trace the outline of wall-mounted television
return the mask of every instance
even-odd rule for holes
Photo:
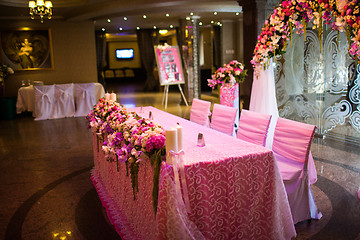
[[[126,48],[122,49],[116,49],[115,55],[116,57],[116,59],[121,60],[130,60],[134,58],[134,49],[132,48]]]

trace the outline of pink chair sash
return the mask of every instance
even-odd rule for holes
[[[210,124],[209,117],[211,114],[210,110],[211,104],[211,102],[206,101],[194,98],[192,102],[192,106],[190,112],[190,121],[195,122],[201,125],[209,127]]]
[[[211,128],[220,131],[229,135],[234,135],[234,127],[237,110],[236,108],[230,107],[223,105],[218,104],[214,104],[211,122]]]
[[[272,150],[277,153],[281,155],[290,159],[304,163],[308,160],[311,143],[314,136],[316,126],[311,125],[287,119],[282,118],[278,118],[277,124],[276,124]]]
[[[271,118],[271,115],[256,112],[243,109],[242,108],[237,135],[238,138],[252,143],[260,145],[265,146],[267,134]]]

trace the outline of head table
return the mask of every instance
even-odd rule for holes
[[[175,126],[178,122],[183,128],[184,169],[190,211],[188,211],[182,198],[176,194],[173,166],[163,161],[160,172],[158,206],[156,217],[152,205],[153,170],[148,160],[141,162],[138,177],[138,191],[134,201],[130,178],[126,173],[125,164],[119,164],[118,169],[116,162],[107,161],[102,150],[98,148],[98,143],[95,134],[93,139],[94,149],[94,167],[91,178],[96,188],[103,205],[106,209],[109,219],[122,239],[290,239],[296,235],[290,209],[282,180],[271,150],[264,147],[249,143],[151,107],[129,109],[146,118],[151,110],[154,121],[166,129]],[[203,133],[206,145],[202,147],[197,147],[198,133]],[[182,189],[182,196],[186,192]],[[180,179],[184,177],[180,173]]]

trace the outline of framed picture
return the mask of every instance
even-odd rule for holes
[[[50,29],[43,30],[21,29],[19,30],[1,30],[0,34],[1,46],[1,56],[3,64],[5,64],[11,67],[15,70],[30,70],[53,69],[53,63],[52,42]]]
[[[183,76],[181,60],[178,46],[171,46],[167,45],[163,46],[159,45],[154,47],[156,58],[159,76],[161,86],[166,85],[181,84],[185,83],[184,74]]]

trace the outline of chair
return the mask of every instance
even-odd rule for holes
[[[190,112],[190,121],[197,123],[204,126],[209,127],[210,125],[209,117],[211,114],[210,110],[211,104],[211,102],[206,101],[194,98],[192,102],[192,104]]]
[[[105,79],[113,79],[115,77],[114,72],[113,70],[109,69],[104,71],[104,75]]]
[[[55,110],[54,106],[55,96],[55,86],[53,85],[45,85],[41,86],[34,86],[35,103],[34,110],[34,114],[35,120],[39,120],[54,119],[55,117]]]
[[[218,104],[214,104],[211,121],[211,128],[212,128],[219,131],[229,135],[235,136],[235,127],[234,129],[235,120],[237,113],[237,108],[235,108],[223,105]]]
[[[115,78],[124,78],[125,76],[125,75],[122,69],[118,69],[114,70],[115,74]]]
[[[318,213],[317,209],[310,186],[308,171],[308,162],[311,143],[315,132],[315,126],[282,118],[278,118],[275,129],[272,149],[284,183],[294,222],[295,223],[305,220],[314,219],[321,219],[322,214]]]
[[[93,108],[93,107],[96,103],[95,95],[94,90],[94,83],[76,83],[75,86],[75,99],[76,111],[74,115],[75,117],[84,116],[85,116],[90,113],[90,112]]]
[[[125,77],[130,78],[134,78],[135,77],[135,73],[134,73],[133,69],[125,69]]]
[[[73,117],[75,113],[74,92],[74,84],[70,83],[72,84],[56,84],[55,87],[55,96],[56,100],[55,102],[56,118]]]
[[[261,113],[242,109],[240,117],[238,130],[237,134],[237,138],[256,144],[261,145],[265,147],[267,134],[271,119],[271,115]]]

